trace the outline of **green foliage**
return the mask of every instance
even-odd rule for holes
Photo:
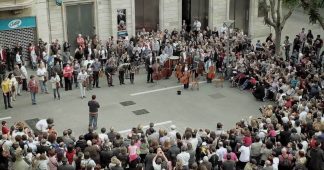
[[[320,10],[322,3],[323,5],[324,0],[299,0],[302,2],[302,6],[304,10],[308,13],[309,17],[309,22],[312,24],[320,23],[322,26],[323,28],[323,19],[320,14],[319,10]]]
[[[296,7],[298,5],[299,5],[301,0],[282,0],[282,4],[286,7],[290,9]]]

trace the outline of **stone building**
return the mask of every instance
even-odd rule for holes
[[[111,36],[115,36],[127,33],[130,36],[135,35],[137,31],[143,28],[147,30],[166,29],[181,29],[183,20],[190,26],[196,18],[201,21],[203,27],[208,26],[212,29],[222,27],[224,21],[230,19],[235,21],[234,27],[242,30],[251,37],[256,37],[263,36],[270,31],[269,27],[264,25],[263,19],[258,7],[258,0],[0,0],[0,45],[6,45],[20,41],[24,44],[31,42],[37,42],[37,38],[42,38],[46,42],[50,42],[57,39],[61,42],[68,41],[73,44],[78,33],[80,33],[85,36],[91,36],[96,33],[100,39],[106,40]]]

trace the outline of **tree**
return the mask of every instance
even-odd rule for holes
[[[264,19],[265,24],[266,24],[274,28],[275,32],[275,43],[276,49],[275,53],[278,57],[279,56],[280,52],[281,41],[282,31],[284,27],[286,22],[288,19],[297,8],[301,7],[302,3],[302,0],[260,0],[261,9],[264,10],[265,14]],[[289,11],[285,14],[282,13],[282,6],[285,6],[288,10]]]
[[[320,14],[319,9],[323,7],[324,3],[324,0],[301,0],[303,8],[308,14],[309,16],[309,20],[311,24],[314,24],[319,23],[323,30],[324,30],[324,21]]]

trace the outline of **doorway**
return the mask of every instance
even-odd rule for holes
[[[244,34],[248,35],[249,29],[249,16],[250,4],[250,0],[230,0],[230,11],[229,16],[230,20],[234,20],[234,28],[241,30],[243,30]]]
[[[85,3],[87,4],[82,4],[72,5],[66,6],[66,13],[67,29],[67,33],[68,41],[71,45],[72,52],[74,55],[74,51],[77,47],[77,44],[76,39],[78,34],[83,34],[81,35],[85,38],[90,38],[95,34],[94,17],[94,7],[93,3]]]
[[[208,22],[209,4],[209,0],[183,0],[182,3],[182,21],[183,19],[186,23],[187,27],[187,31],[191,30],[191,28],[196,18],[201,22],[201,28],[204,29],[208,26]]]
[[[150,31],[155,30],[155,32],[158,28],[159,20],[159,0],[136,0],[135,7],[135,25],[136,33],[144,28],[145,28],[146,31]]]

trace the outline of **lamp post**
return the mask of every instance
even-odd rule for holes
[[[233,20],[227,20],[223,22],[223,26],[227,28],[227,45],[226,49],[227,47],[226,56],[228,57],[230,53],[230,28],[233,26],[234,22]]]

